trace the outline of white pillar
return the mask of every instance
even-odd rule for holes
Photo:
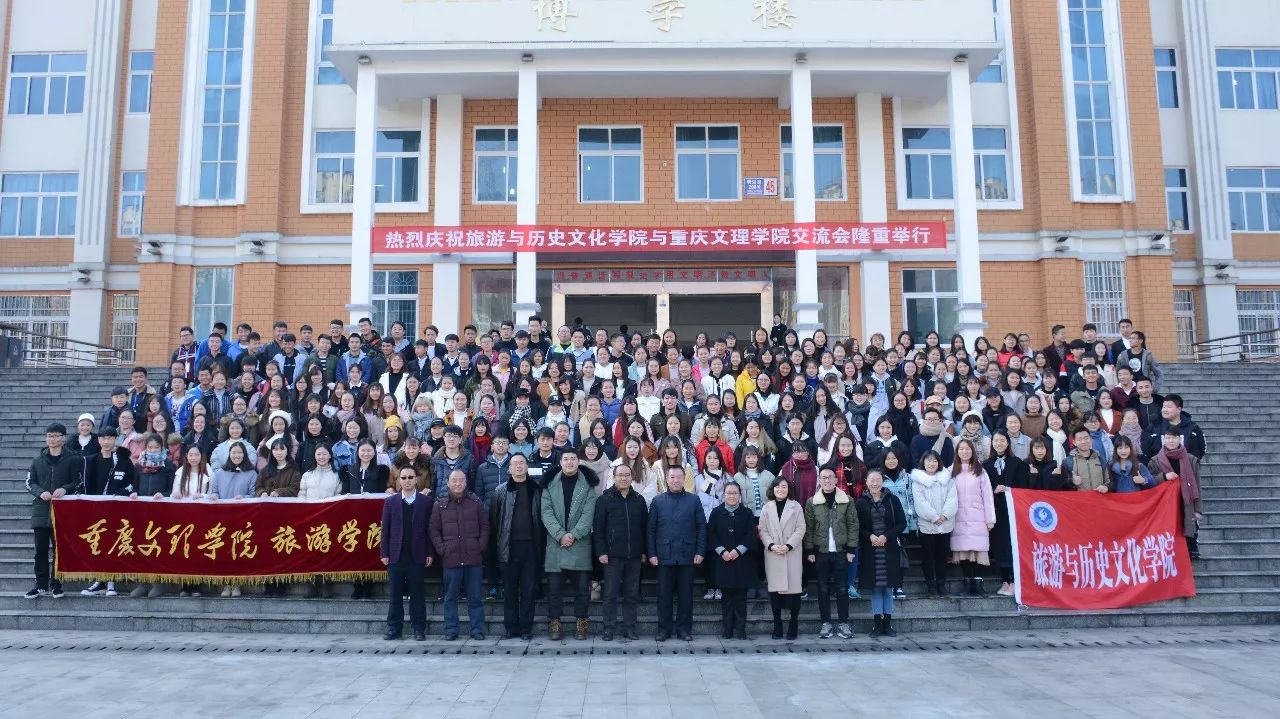
[[[355,141],[353,193],[350,303],[345,307],[349,314],[350,330],[354,330],[360,317],[373,315],[371,286],[372,275],[371,234],[374,221],[375,173],[375,155],[377,124],[378,78],[376,68],[371,64],[361,64],[358,69],[356,95]]]
[[[108,248],[116,227],[112,213],[119,88],[124,1],[120,0],[100,0],[92,5],[92,33],[87,59],[84,95],[84,113],[86,137],[79,182],[75,240],[73,254],[74,280],[71,284],[68,335],[75,339],[96,343],[102,343],[105,295],[102,277],[109,258]],[[81,270],[91,272],[90,282],[80,282]]]
[[[516,212],[518,225],[534,225],[537,221],[539,158],[538,151],[538,118],[539,100],[536,68],[530,62],[520,65],[518,76],[518,96],[517,205]],[[532,252],[516,253],[514,317],[516,327],[526,326],[529,317],[537,313],[539,309],[536,292],[537,255]]]
[[[960,61],[951,66],[948,87],[949,107],[953,154],[953,173],[955,204],[954,215],[956,258],[959,302],[958,307],[957,330],[970,346],[983,332],[986,326],[983,315],[985,305],[982,300],[975,170],[974,157],[971,83],[968,61]]]
[[[790,81],[792,142],[793,152],[794,223],[810,223],[816,221],[816,203],[814,177],[813,132],[811,75],[808,67],[799,65],[792,68]],[[813,250],[796,251],[796,295],[794,328],[802,338],[812,336],[813,332],[820,328],[819,315],[821,304],[818,300],[817,281],[817,252]]]
[[[1224,280],[1217,278],[1219,265],[1235,266],[1235,260],[1219,131],[1215,50],[1210,25],[1211,19],[1208,0],[1181,0],[1184,42],[1183,59],[1187,80],[1183,85],[1187,90],[1187,110],[1194,164],[1191,170],[1197,214],[1206,325],[1197,340],[1234,336],[1240,332],[1234,273]],[[1190,235],[1179,241],[1193,241]]]
[[[887,222],[886,156],[884,146],[883,96],[873,93],[859,93],[855,98],[855,109],[859,180],[860,222]],[[861,340],[864,347],[872,334],[880,333],[892,342],[889,264],[878,250],[865,255],[860,264],[861,320]]]
[[[463,97],[457,94],[437,96],[436,101],[434,200],[435,225],[446,226],[461,226],[462,189],[461,184],[463,136]],[[439,330],[440,335],[460,334],[460,263],[455,255],[445,255],[433,262],[432,307],[432,322]],[[429,111],[429,101],[424,101],[424,111]]]

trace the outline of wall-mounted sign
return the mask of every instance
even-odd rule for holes
[[[743,177],[743,197],[776,197],[778,194],[778,179],[775,177]]]

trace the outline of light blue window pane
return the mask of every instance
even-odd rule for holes
[[[82,53],[65,53],[63,54],[56,54],[51,56],[50,69],[54,72],[84,72],[86,69],[86,54]]]
[[[73,236],[75,233],[76,221],[77,197],[62,197],[58,202],[58,227],[57,234],[61,236]]]
[[[206,90],[204,94],[204,102],[203,123],[218,123],[221,115],[222,90]]]
[[[815,194],[818,199],[834,200],[843,198],[843,166],[841,156],[832,154],[817,154],[814,158],[815,184]]]
[[[241,94],[241,90],[237,89],[223,90],[222,123],[238,123],[240,115]]]
[[[933,149],[950,150],[950,130],[941,128],[903,128],[904,145],[905,149]]]
[[[41,191],[47,193],[73,193],[77,191],[78,187],[78,175],[74,173],[49,173],[41,176]]]
[[[1087,41],[1085,27],[1085,20],[1084,13],[1078,12],[1070,12],[1069,17],[1070,41],[1072,45],[1078,45],[1083,44]]]
[[[1176,76],[1173,72],[1157,72],[1157,86],[1159,107],[1169,109],[1179,108],[1179,103]]]
[[[793,174],[793,152],[784,152],[782,155],[782,176],[781,180],[783,197],[789,199],[794,197]]]
[[[1101,45],[1105,43],[1104,23],[1102,12],[1088,12],[1086,21],[1088,32],[1088,42],[1092,45]]]
[[[149,111],[150,76],[145,75],[135,75],[130,78],[129,101],[128,113],[145,113]]]
[[[580,128],[578,142],[580,151],[605,151],[609,149],[609,130],[605,128]]]
[[[702,148],[706,147],[706,127],[694,127],[684,126],[676,128],[676,145],[678,149]]]
[[[506,130],[506,136],[507,140],[506,149],[513,152],[518,149],[518,130],[515,128],[510,128]]]
[[[394,188],[393,202],[418,202],[418,167],[419,161],[417,157],[396,158],[397,178]]]
[[[1247,229],[1251,231],[1261,231],[1265,229],[1262,197],[1264,193],[1248,193],[1244,195],[1245,201],[1245,212]]]
[[[229,0],[228,5],[228,10],[237,13],[245,13],[245,0]]]
[[[1083,157],[1090,157],[1097,155],[1096,144],[1094,138],[1093,123],[1085,121],[1081,121],[1077,123],[1077,134],[1079,150],[1079,154]]]
[[[321,44],[322,48],[321,55],[321,60],[328,60],[328,55],[327,51],[323,50],[324,47],[332,44],[333,34],[333,19],[327,18],[322,21],[321,34]]]
[[[1118,184],[1116,168],[1116,162],[1112,159],[1100,159],[1098,162],[1098,171],[1099,193],[1109,195],[1118,193]]]
[[[1280,193],[1266,193],[1265,199],[1267,218],[1267,229],[1270,231],[1280,231]]]
[[[322,154],[347,154],[354,153],[354,131],[324,131],[316,133],[316,152]]]
[[[722,127],[707,127],[708,147],[720,149],[732,149],[737,148],[738,138],[738,131],[736,127]]]
[[[507,164],[507,202],[515,202],[517,199],[517,187],[518,159],[514,156],[509,156]]]
[[[1280,50],[1268,50],[1258,49],[1253,52],[1255,66],[1261,68],[1280,68]]]
[[[482,156],[477,158],[476,171],[476,191],[478,200],[484,202],[501,202],[506,200],[507,194],[507,165],[505,156]]]
[[[1088,56],[1088,49],[1084,47],[1072,47],[1071,52],[1072,60],[1073,80],[1078,81],[1085,81],[1089,80]]]
[[[710,176],[710,193],[711,199],[738,199],[738,156],[734,154],[711,154],[709,158]]]
[[[1251,67],[1253,63],[1252,58],[1252,53],[1248,50],[1234,49],[1220,49],[1215,52],[1218,67]]]
[[[19,200],[15,197],[5,197],[0,200],[0,236],[14,236],[17,232],[17,225]]]
[[[227,47],[232,48],[244,48],[244,31],[245,15],[233,15],[228,18],[227,37]]]
[[[1097,168],[1095,162],[1090,159],[1082,159],[1080,162],[1080,170],[1081,188],[1082,194],[1089,195],[1094,195],[1098,194],[1098,185]]]
[[[792,143],[792,131],[790,125],[785,125],[780,127],[780,141],[782,148],[787,150],[791,149]]]
[[[1264,187],[1264,174],[1262,170],[1258,169],[1230,169],[1227,173],[1227,178],[1228,186],[1233,189],[1244,188],[1260,188]]]
[[[977,78],[977,82],[982,83],[999,83],[1003,82],[1003,77],[1002,66],[996,62],[993,63],[984,68]]]
[[[12,115],[26,114],[28,83],[28,78],[19,76],[12,76],[8,109],[8,113]]]
[[[317,84],[325,85],[342,84],[344,81],[339,71],[335,67],[326,66],[319,68],[317,75]]]
[[[1106,81],[1108,78],[1108,72],[1105,47],[1093,47],[1089,48],[1091,79],[1095,81]]]
[[[633,202],[640,201],[642,193],[641,188],[642,182],[641,157],[632,155],[614,157],[614,202]]]
[[[123,176],[123,187],[124,191],[139,192],[145,191],[146,185],[146,172],[126,172]]]
[[[706,199],[708,191],[707,184],[707,155],[698,153],[678,154],[677,161],[677,171],[678,185],[677,198],[682,200],[701,199]]]
[[[411,152],[415,153],[419,151],[421,131],[384,131],[378,133],[376,140],[376,152],[383,152],[406,153]]]
[[[25,73],[48,72],[50,64],[50,56],[47,54],[37,54],[33,55],[14,55],[11,64],[12,71],[16,73]]]
[[[21,198],[19,223],[19,236],[37,236],[39,212],[39,199],[35,197],[26,197]]]
[[[952,159],[950,155],[931,155],[931,172],[933,187],[933,199],[953,199]]]
[[[66,112],[69,114],[79,114],[83,112],[83,104],[85,81],[84,76],[70,76],[67,82],[67,99]]]
[[[1245,229],[1244,204],[1243,193],[1238,193],[1234,192],[1229,194],[1229,200],[1231,224],[1232,230],[1240,231]]]
[[[27,109],[28,114],[35,115],[41,115],[45,114],[45,102],[46,78],[42,77],[35,77],[30,79]]]
[[[930,199],[931,194],[930,185],[930,163],[928,155],[908,155],[906,164],[907,184],[907,196],[911,199]]]
[[[1233,74],[1229,72],[1217,72],[1218,82],[1219,107],[1223,109],[1230,109],[1234,108]]]
[[[3,175],[2,187],[3,192],[9,193],[38,192],[40,185],[40,178],[39,174],[23,173],[16,174],[7,174]]]
[[[224,60],[225,52],[214,50],[207,53],[206,66],[206,74],[205,81],[206,85],[221,85],[223,81]]]
[[[1186,188],[1186,171],[1183,169],[1171,169],[1167,168],[1164,170],[1165,184],[1166,188]]]
[[[333,13],[333,0],[322,0],[321,7],[321,13],[327,15]]]
[[[40,227],[39,232],[40,236],[56,236],[58,228],[58,202],[57,198],[48,197],[43,199],[40,210]]]
[[[1168,223],[1170,228],[1176,230],[1186,230],[1189,226],[1189,216],[1186,195],[1184,192],[1166,192],[1166,201],[1168,212]]]
[[[243,53],[239,50],[231,50],[226,53],[226,71],[225,84],[230,85],[238,85],[241,83],[242,61]]]
[[[1259,109],[1277,109],[1277,92],[1276,73],[1260,72],[1256,74],[1257,105]]]
[[[476,137],[475,144],[475,151],[501,151],[505,149],[505,132],[501,129],[478,129],[474,132]]]
[[[1168,48],[1155,48],[1154,53],[1155,66],[1160,67],[1176,67],[1176,59],[1175,50]]]
[[[1093,117],[1092,94],[1090,85],[1086,83],[1076,83],[1074,86],[1074,96],[1076,108],[1076,119],[1089,119]]]
[[[221,138],[220,155],[219,159],[224,160],[233,160],[237,159],[239,126],[224,126],[221,131]]]
[[[843,126],[820,126],[814,128],[813,132],[815,149],[843,149]]]
[[[1008,199],[1008,189],[1009,185],[1005,158],[1002,156],[988,155],[981,158],[981,171],[977,177],[983,192],[982,196],[987,199],[998,200]]]
[[[215,49],[221,49],[226,47],[226,17],[214,15],[210,19],[208,47]]]
[[[217,188],[218,168],[216,162],[202,162],[200,172],[200,184],[199,195],[200,199],[217,199]]]
[[[392,202],[394,171],[394,162],[392,158],[376,158],[375,163],[375,202],[380,203]],[[318,161],[318,168],[324,167]]]
[[[149,71],[154,69],[154,52],[150,51],[136,51],[131,53],[130,60],[130,66],[131,70],[140,71]]]
[[[976,150],[1002,150],[1006,148],[1006,133],[1004,129],[1000,128],[974,128],[974,146]]]
[[[1253,82],[1252,73],[1246,72],[1238,72],[1233,74],[1233,78],[1236,91],[1237,109],[1255,109],[1253,90]]]
[[[612,164],[610,156],[582,156],[580,160],[581,190],[581,202],[606,202],[611,200],[611,170]]]
[[[1268,169],[1264,171],[1264,176],[1266,187],[1274,189],[1276,188],[1280,188],[1280,169]]]
[[[216,126],[207,126],[202,129],[201,161],[214,161],[218,159],[219,153],[219,147],[220,129]]]
[[[1094,124],[1096,129],[1097,150],[1096,154],[1100,157],[1115,157],[1114,140],[1111,122],[1099,122]]]
[[[1110,85],[1098,84],[1093,86],[1093,110],[1095,119],[1111,119],[1111,110],[1109,93]]]
[[[386,294],[387,276],[388,272],[382,271],[375,271],[373,274],[373,294]]]
[[[633,151],[637,151],[641,149],[642,145],[642,133],[641,128],[616,128],[611,131],[611,137],[612,149],[616,150]]]
[[[49,79],[48,91],[49,93],[49,114],[64,114],[66,111],[66,77],[53,77]]]
[[[236,191],[236,162],[221,162],[219,169],[219,199],[230,199],[235,197]]]

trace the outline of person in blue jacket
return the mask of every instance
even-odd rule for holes
[[[701,502],[696,496],[684,490],[684,467],[676,466],[667,468],[666,491],[654,498],[650,506],[647,529],[647,541],[650,564],[658,569],[658,629],[655,639],[660,642],[668,639],[674,633],[685,641],[692,641],[692,608],[694,567],[703,564],[706,548],[706,518]],[[677,615],[673,623],[672,610],[673,599],[678,604]]]

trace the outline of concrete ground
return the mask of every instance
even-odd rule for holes
[[[132,634],[101,632],[0,632],[0,716],[369,717],[545,717],[550,718],[751,717],[1035,717],[1276,717],[1280,690],[1273,669],[1280,661],[1280,627],[1220,627],[1196,629],[1089,630],[1050,632],[931,634],[880,641],[773,643],[700,640],[691,646],[638,642],[629,647],[603,642],[388,642],[362,637],[212,634]]]

